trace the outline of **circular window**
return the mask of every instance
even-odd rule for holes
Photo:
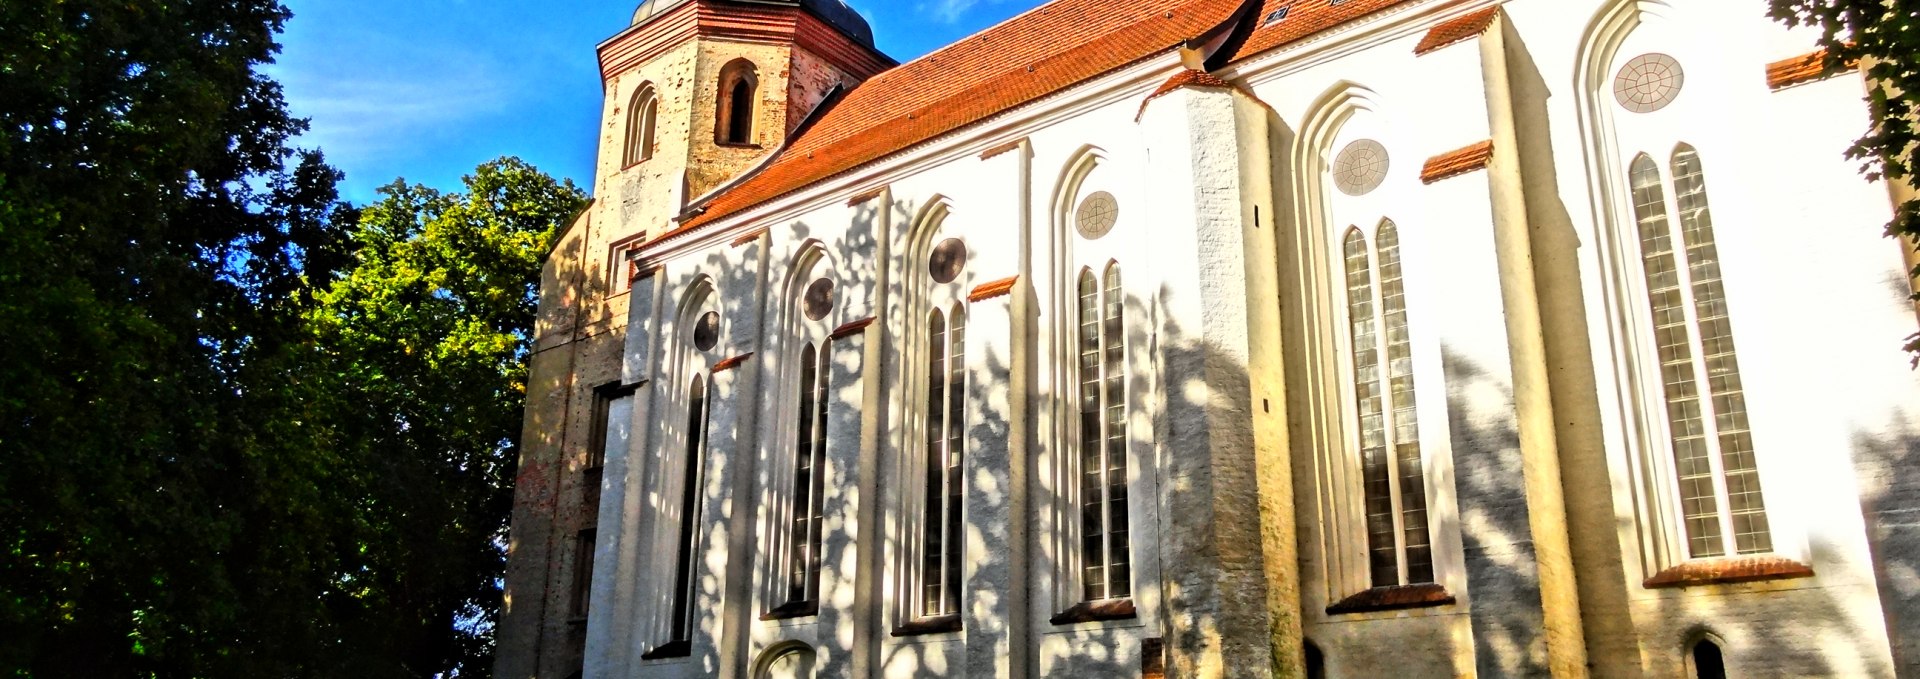
[[[813,282],[806,290],[803,297],[803,306],[806,316],[811,320],[818,321],[824,319],[832,310],[834,306],[834,282],[828,279],[822,278]]]
[[[1097,239],[1107,234],[1117,222],[1118,208],[1116,199],[1108,192],[1100,191],[1092,194],[1082,201],[1076,213],[1076,226],[1082,236],[1089,239]]]
[[[1678,96],[1684,83],[1684,71],[1678,62],[1670,56],[1658,53],[1650,53],[1633,58],[1621,68],[1614,82],[1614,93],[1619,104],[1629,111],[1636,113],[1646,113],[1660,110],[1672,103]]]
[[[961,240],[949,238],[943,241],[933,248],[928,264],[930,275],[936,283],[950,283],[957,279],[960,273],[965,267],[968,253],[966,246]]]
[[[707,351],[712,349],[717,345],[720,334],[720,317],[718,313],[710,311],[699,318],[695,325],[693,332],[693,340],[695,347],[701,351]]]
[[[1385,147],[1375,140],[1361,139],[1349,143],[1336,157],[1333,168],[1335,184],[1341,192],[1351,196],[1360,196],[1371,192],[1382,184],[1389,168],[1389,158]]]

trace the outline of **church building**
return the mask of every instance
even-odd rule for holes
[[[1868,181],[1843,153],[1869,122],[1863,73],[1824,68],[1814,32],[1769,20],[1766,0],[1055,0],[905,64],[885,55],[847,0],[644,0],[627,28],[597,46],[604,95],[593,203],[562,234],[543,271],[497,654],[502,679],[1033,678],[1920,677],[1920,381],[1900,343],[1918,328],[1902,246],[1881,234],[1908,187]]]

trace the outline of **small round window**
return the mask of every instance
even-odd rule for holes
[[[1684,84],[1685,76],[1683,68],[1672,56],[1658,53],[1650,53],[1633,58],[1622,66],[1614,81],[1614,93],[1619,104],[1628,111],[1636,113],[1646,113],[1660,110],[1672,103],[1678,96]]]
[[[1076,213],[1076,226],[1081,235],[1090,240],[1100,238],[1109,233],[1117,222],[1118,210],[1117,202],[1113,195],[1105,191],[1097,191],[1082,201]]]
[[[1361,139],[1348,144],[1336,157],[1333,167],[1334,182],[1340,191],[1350,196],[1362,196],[1378,188],[1385,179],[1389,166],[1389,158],[1385,147],[1375,140]]]
[[[693,332],[693,340],[695,347],[701,351],[709,351],[717,345],[720,334],[720,317],[718,313],[710,311],[699,318],[695,325]]]
[[[835,285],[830,279],[822,278],[813,282],[806,290],[803,297],[803,306],[805,315],[811,320],[818,321],[824,319],[832,311],[835,301],[834,297]]]
[[[928,264],[930,275],[936,283],[950,283],[957,279],[960,273],[965,267],[968,255],[966,245],[961,240],[949,238],[941,242],[933,248]]]

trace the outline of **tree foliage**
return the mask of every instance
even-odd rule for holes
[[[337,172],[318,154],[288,145],[306,124],[288,113],[278,85],[257,71],[278,49],[273,40],[289,13],[275,0],[21,0],[0,3],[0,461],[0,677],[240,677],[484,675],[506,507],[534,282],[553,230],[581,204],[580,193],[512,160],[482,166],[461,195],[396,184],[362,214],[336,200]]]
[[[1875,84],[1867,98],[1871,115],[1867,130],[1847,151],[1847,157],[1862,162],[1862,173],[1872,180],[1888,179],[1912,184],[1916,169],[1920,167],[1920,89],[1920,64],[1914,60],[1920,53],[1920,0],[1771,0],[1770,16],[1791,26],[1813,26],[1820,31],[1819,45],[1825,52],[1825,68],[1837,72],[1864,66],[1866,76]],[[1888,236],[1920,239],[1920,199],[1908,199],[1898,206],[1887,228]],[[1920,334],[1909,339],[1908,350],[1920,352]]]
[[[501,594],[498,579],[504,571],[504,542],[526,390],[526,365],[541,265],[560,227],[584,206],[585,196],[570,183],[559,183],[514,158],[484,164],[466,179],[466,193],[446,194],[399,182],[382,189],[383,199],[365,209],[351,235],[357,258],[344,276],[320,292],[311,319],[322,367],[312,373],[339,379],[330,392],[357,483],[380,505],[361,512],[359,552],[347,570],[356,581],[377,583],[352,603],[356,649],[389,648],[381,657],[402,657],[413,672],[458,666],[464,676],[485,672],[491,660],[490,626]]]

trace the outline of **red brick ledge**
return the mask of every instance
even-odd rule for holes
[[[876,317],[869,317],[864,319],[851,322],[834,329],[829,335],[829,340],[839,340],[862,332],[876,321]]]
[[[731,246],[735,248],[741,247],[749,244],[768,234],[769,230],[765,228],[761,228],[747,233],[732,241]]]
[[[1826,79],[1847,72],[1843,70],[1829,71],[1826,65],[1828,50],[1821,49],[1810,53],[1770,63],[1766,68],[1767,78],[1769,88],[1776,91],[1799,85]],[[1854,64],[1847,64],[1850,69]]]
[[[1691,561],[1663,570],[1644,581],[1643,585],[1648,589],[1675,588],[1716,584],[1724,584],[1813,577],[1815,573],[1810,566],[1787,558],[1772,556],[1761,556]]]
[[[740,366],[753,357],[754,353],[747,353],[720,361],[712,367],[711,372],[717,374],[731,370]]]
[[[1456,598],[1445,590],[1444,586],[1434,583],[1373,588],[1348,597],[1327,607],[1326,614],[1333,615],[1444,606],[1456,603]]]
[[[983,284],[975,288],[968,297],[968,302],[979,302],[1003,296],[1008,295],[1019,279],[1018,275]]]
[[[629,285],[637,281],[647,279],[656,275],[660,270],[659,266],[641,268],[636,260],[629,260],[628,265]]]
[[[1421,178],[1424,184],[1432,184],[1445,179],[1488,168],[1493,156],[1493,146],[1490,139],[1470,146],[1433,157],[1426,162],[1421,173]]]
[[[1429,31],[1419,44],[1415,47],[1414,54],[1418,56],[1483,35],[1492,25],[1494,20],[1498,15],[1498,7],[1476,12],[1439,24]]]

